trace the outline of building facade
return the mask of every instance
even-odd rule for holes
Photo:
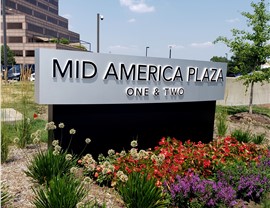
[[[68,29],[68,21],[66,18],[59,16],[59,0],[6,0],[6,4],[5,8],[6,14],[6,36],[7,46],[14,52],[16,63],[21,65],[34,64],[35,49],[40,48],[48,48],[72,50],[85,50],[85,48],[81,47],[79,34]],[[1,43],[3,43],[3,32],[1,34]],[[2,18],[0,23],[3,23],[3,18]],[[3,30],[3,24],[2,24],[2,32]]]

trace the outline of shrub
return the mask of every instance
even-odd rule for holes
[[[252,140],[251,134],[247,131],[244,131],[240,129],[238,129],[234,130],[231,134],[231,136],[237,140],[237,141],[247,143],[251,142]]]
[[[147,173],[143,174],[135,172],[134,172],[130,174],[126,183],[119,183],[117,187],[117,190],[122,197],[127,207],[134,208],[163,208],[168,206],[169,205],[169,201],[165,193],[162,192],[161,188],[159,188],[155,185],[156,181],[154,178],[148,179]]]
[[[260,134],[258,135],[253,135],[252,140],[252,142],[256,144],[260,144],[264,143],[266,139],[265,134]]]
[[[8,191],[8,188],[6,184],[1,181],[1,207],[4,207],[9,205],[12,198]]]
[[[1,138],[1,163],[4,163],[8,158],[9,151],[9,147],[10,141],[6,134],[7,133],[6,124],[5,125],[2,121]]]
[[[65,151],[58,151],[55,149],[51,149],[51,148],[44,152],[40,151],[39,151],[37,155],[35,155],[33,159],[27,167],[27,169],[25,172],[27,176],[32,178],[34,182],[36,182],[40,184],[49,183],[54,177],[58,175],[62,176],[70,172],[70,169],[75,166],[76,166],[77,161],[76,157],[69,154]],[[56,146],[56,148],[61,148],[60,146]]]
[[[226,135],[228,127],[227,122],[227,113],[224,111],[222,111],[218,113],[216,117],[217,121],[217,125],[216,123],[217,129],[217,135],[222,137]]]
[[[198,175],[192,172],[188,172],[185,176],[176,176],[176,181],[172,184],[165,182],[164,185],[165,190],[171,195],[172,201],[172,206],[183,207],[233,207],[236,203],[235,198],[236,200],[236,193],[234,189],[229,185],[225,182],[217,182],[210,180],[205,179],[201,179]]]
[[[25,117],[25,115],[24,113],[23,119],[20,121],[19,122],[16,127],[17,127],[18,137],[19,138],[18,145],[20,148],[24,148],[26,145],[31,143],[31,138],[32,122],[30,118]]]
[[[33,203],[37,208],[49,208],[53,207],[74,208],[86,195],[86,191],[83,187],[79,180],[78,180],[74,177],[71,175],[67,174],[67,175],[60,176],[60,175],[53,177],[46,187],[42,187],[42,186],[38,189],[37,190],[33,189],[34,192],[36,196],[35,197]]]
[[[247,165],[242,162],[236,161],[230,164],[226,164],[221,170],[217,172],[217,179],[220,181],[225,181],[231,185],[236,191],[238,199],[239,198],[247,201],[251,200],[256,202],[260,202],[266,193],[270,191],[270,158],[268,153],[268,157],[261,157],[258,163],[252,162]]]

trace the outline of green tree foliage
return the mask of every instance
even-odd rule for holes
[[[213,56],[210,60],[210,61],[215,62],[222,62],[227,63],[230,61],[225,57]]]
[[[12,65],[16,64],[16,63],[13,51],[7,46],[7,65]],[[1,49],[1,65],[4,65],[4,47],[2,44]]]
[[[231,74],[235,74],[238,72],[235,72],[234,67],[234,63],[233,61],[228,59],[227,57],[217,56],[213,56],[210,60],[210,61],[215,62],[220,62],[227,63],[227,76],[230,76]]]
[[[222,42],[228,46],[233,54],[232,58],[234,70],[244,75],[239,78],[245,81],[243,82],[247,89],[250,86],[249,112],[252,113],[254,83],[268,81],[269,83],[270,73],[270,68],[262,69],[261,65],[265,64],[270,56],[270,43],[269,45],[270,37],[270,14],[267,8],[268,4],[265,3],[265,0],[262,0],[256,4],[252,2],[251,6],[253,9],[253,13],[245,12],[240,13],[247,18],[247,25],[250,29],[248,31],[236,29],[231,30],[233,38],[229,39],[221,36],[216,39],[214,43]]]

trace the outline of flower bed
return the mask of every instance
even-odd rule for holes
[[[109,150],[107,157],[101,155],[96,162],[89,153],[78,162],[84,167],[84,174],[89,176],[101,185],[115,186],[117,190],[119,184],[126,183],[130,174],[136,172],[148,175],[148,178],[155,178],[155,185],[165,190],[168,195],[170,195],[171,205],[176,206],[185,205],[185,207],[196,206],[193,204],[199,204],[199,207],[214,207],[221,206],[230,207],[236,205],[238,200],[254,201],[260,203],[265,193],[270,192],[270,152],[265,146],[239,142],[235,138],[227,137],[222,139],[218,139],[206,144],[188,141],[184,142],[179,141],[174,138],[162,138],[157,146],[152,150],[139,150],[137,147],[137,141],[131,141],[132,148],[127,152],[123,151],[119,153]]]

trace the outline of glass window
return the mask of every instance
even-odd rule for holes
[[[34,5],[36,5],[36,0],[25,0],[28,2]]]
[[[9,37],[8,38],[8,43],[22,43],[23,42],[23,38],[18,36],[11,36]]]
[[[34,57],[35,53],[34,54],[34,50],[26,50],[26,57]]]
[[[49,3],[53,4],[53,5],[58,7],[58,0],[49,0]]]
[[[22,23],[7,23],[7,29],[22,29]]]
[[[68,28],[68,23],[64,22],[59,20],[59,24],[58,22],[59,26],[66,28]]]
[[[23,50],[13,50],[14,56],[21,57],[23,56]]]
[[[43,34],[43,28],[39,26],[29,23],[28,24],[28,30],[32,31],[33,32],[40,33],[38,34]]]
[[[11,8],[16,9],[16,4],[14,2],[10,1],[6,1],[6,6]]]
[[[58,10],[54,9],[50,7],[49,6],[49,11],[54,14],[58,15]]]
[[[49,36],[56,37],[57,37],[57,32],[49,29],[45,29],[45,34]]]
[[[34,16],[44,20],[46,20],[46,15],[42,13],[35,11],[34,12]]]
[[[17,6],[18,8],[17,9],[22,12],[27,14],[32,15],[32,10],[29,8],[25,6],[18,4]]]
[[[48,10],[48,6],[39,2],[38,3],[38,7],[44,9],[44,10]]]
[[[49,16],[47,16],[47,21],[52,23],[57,24],[57,19],[53,18]]]

